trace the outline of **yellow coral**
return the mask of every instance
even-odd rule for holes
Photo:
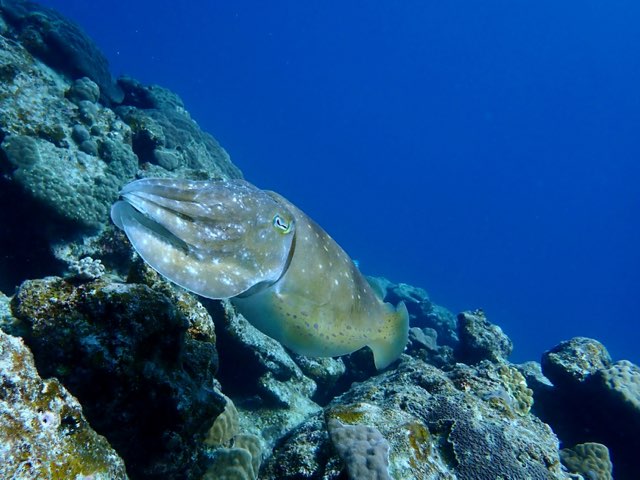
[[[509,406],[515,411],[516,414],[524,416],[528,414],[533,404],[533,391],[528,388],[525,377],[515,368],[505,365],[501,365],[498,370],[498,372],[503,384],[512,398],[515,400],[515,404]]]
[[[405,424],[404,427],[408,432],[408,440],[414,455],[409,459],[411,466],[415,469],[426,461],[431,454],[431,435],[427,427],[423,423],[416,421],[416,422]]]
[[[366,413],[364,409],[365,404],[361,403],[355,403],[357,404],[345,405],[339,405],[327,412],[327,420],[332,419],[337,419],[344,423],[353,425],[361,422]]]
[[[222,446],[227,445],[230,441],[238,432],[238,413],[232,401],[226,396],[226,403],[224,411],[217,417],[210,428],[204,441],[208,446]]]

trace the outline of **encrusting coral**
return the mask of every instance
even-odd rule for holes
[[[80,404],[56,379],[42,380],[36,370],[32,356],[21,339],[8,335],[0,330],[0,479],[24,479],[31,478],[59,480],[79,478],[91,478],[97,480],[115,480],[127,478],[123,461],[110,446],[106,439],[91,429],[83,414]]]
[[[388,469],[389,465],[389,444],[375,427],[359,424],[351,425],[342,423],[333,417],[326,421],[331,440],[339,455],[345,463],[349,476],[353,480],[390,480]]]
[[[237,409],[230,398],[226,397],[225,409],[216,419],[208,432],[204,442],[209,447],[207,467],[203,480],[217,480],[234,479],[253,480],[257,479],[262,459],[263,450],[260,439],[255,435],[238,433],[239,429]]]
[[[570,471],[580,474],[587,480],[612,480],[612,465],[607,447],[601,444],[588,442],[589,443],[579,444],[571,448],[561,449],[560,454],[562,462]]]

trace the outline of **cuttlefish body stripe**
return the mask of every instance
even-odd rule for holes
[[[372,350],[376,366],[383,369],[404,351],[408,332],[408,313],[403,303],[396,308],[380,299],[346,253],[324,230],[299,209],[278,194],[261,190],[244,181],[196,181],[160,179],[145,179],[128,184],[121,193],[124,200],[112,206],[112,217],[117,226],[123,229],[144,260],[168,279],[200,295],[211,298],[229,298],[243,316],[259,329],[299,354],[310,356],[339,356],[369,345]]]

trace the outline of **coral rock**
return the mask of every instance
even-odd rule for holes
[[[331,440],[339,455],[345,463],[349,476],[353,480],[390,480],[388,469],[389,463],[388,455],[389,451],[389,444],[375,427],[359,424],[353,425],[343,424],[338,420],[334,418],[328,420],[327,424]]]
[[[448,374],[419,360],[405,356],[397,369],[383,373],[353,387],[328,405],[324,413],[327,421],[338,420],[343,424],[375,427],[389,444],[389,473],[392,478],[412,479],[437,478],[455,478],[480,480],[502,478],[569,479],[560,466],[557,440],[550,428],[528,413],[531,395],[522,376],[514,368],[487,362],[476,368],[463,365]],[[322,417],[316,414],[279,443],[264,467],[264,478],[301,479],[321,478],[330,479],[343,478],[344,464],[333,449]]]
[[[107,60],[89,37],[76,25],[53,10],[41,6],[33,2],[21,0],[5,0],[0,3],[0,12],[12,29],[9,33],[21,41],[29,50],[31,54],[39,58],[53,68],[61,71],[72,78],[88,77],[96,83],[104,93],[105,101],[120,102],[124,96],[118,86],[114,84],[108,66]]]
[[[608,367],[611,363],[611,358],[605,347],[599,341],[583,337],[576,337],[570,340],[562,342],[550,350],[544,353],[541,364],[544,375],[555,385],[575,384],[580,383],[590,375],[603,368]]]
[[[612,465],[607,447],[598,443],[586,443],[577,445],[572,448],[565,448],[560,451],[562,463],[572,472],[580,474],[587,480],[612,480]]]
[[[463,312],[458,315],[458,325],[460,342],[456,350],[456,358],[463,362],[473,364],[486,359],[495,362],[501,362],[506,360],[511,353],[513,348],[512,342],[504,333],[500,327],[489,322],[481,311]]]
[[[201,471],[196,459],[205,449],[201,440],[225,404],[223,396],[215,390],[214,376],[216,369],[215,347],[205,334],[192,335],[189,331],[204,332],[203,326],[193,325],[193,318],[200,318],[196,309],[191,317],[182,313],[190,305],[141,284],[118,284],[102,279],[77,285],[56,277],[27,281],[21,285],[12,302],[12,314],[24,324],[25,340],[34,353],[38,367],[43,375],[56,376],[81,401],[88,419],[98,431],[106,436],[114,447],[123,457],[132,476],[150,475],[187,477]]]
[[[21,340],[0,331],[0,477],[6,479],[64,479],[87,478],[108,480],[127,479],[124,463],[104,438],[93,431],[85,419],[78,401],[55,379],[42,380],[36,370],[32,355]]]
[[[637,476],[637,454],[640,450],[640,438],[637,434],[640,429],[640,368],[628,361],[613,362],[603,344],[591,339],[579,337],[561,343],[543,355],[542,370],[553,383],[553,388],[536,391],[535,399],[537,412],[542,420],[550,424],[564,443],[572,445],[588,442],[596,442],[606,445],[611,455],[614,477],[618,480],[635,480]]]

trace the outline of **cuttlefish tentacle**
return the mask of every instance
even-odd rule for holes
[[[277,193],[264,191],[242,180],[204,182],[166,179],[145,179],[128,184],[121,192],[123,199],[112,206],[112,217],[117,226],[123,229],[142,258],[168,279],[200,295],[211,298],[230,298],[238,310],[256,327],[298,353],[310,356],[338,356],[368,346],[372,349],[376,366],[381,369],[394,361],[404,350],[408,333],[408,315],[404,303],[395,308],[378,297],[350,258],[324,230],[299,209]]]

